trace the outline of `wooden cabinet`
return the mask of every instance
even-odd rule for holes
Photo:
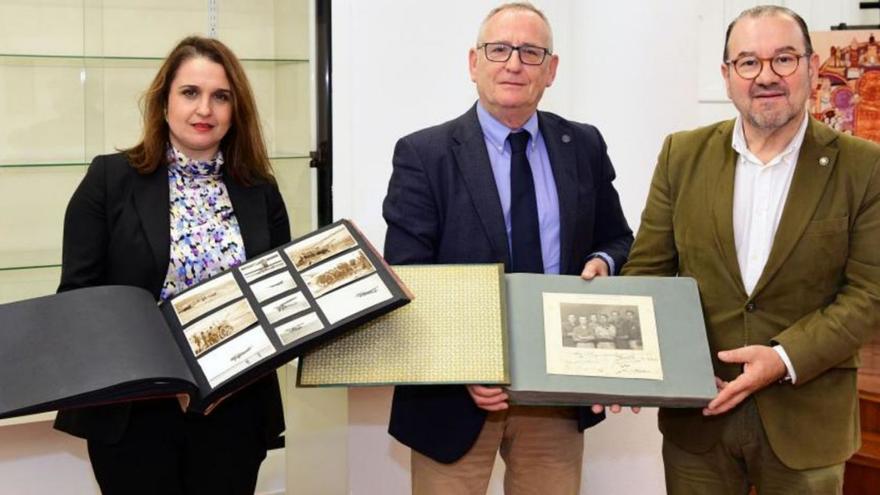
[[[880,339],[876,339],[861,350],[862,365],[859,371],[858,387],[859,391],[862,439],[862,447],[846,464],[844,495],[872,495],[880,493]]]

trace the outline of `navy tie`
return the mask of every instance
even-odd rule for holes
[[[510,214],[511,220],[511,248],[512,252],[511,267],[510,272],[544,273],[542,255],[535,188],[530,166],[526,153],[526,148],[530,137],[529,132],[510,133],[508,137],[511,148],[511,170],[510,174],[511,194]]]

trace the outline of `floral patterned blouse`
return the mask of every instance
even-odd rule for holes
[[[170,208],[170,247],[169,266],[160,295],[161,300],[165,300],[191,286],[223,271],[238,265],[246,259],[239,225],[221,173],[223,162],[222,151],[210,161],[193,161],[169,144],[167,153]]]

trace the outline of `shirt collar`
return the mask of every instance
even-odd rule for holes
[[[171,169],[179,171],[182,175],[197,177],[204,177],[219,176],[224,162],[223,152],[219,149],[212,159],[205,161],[201,161],[192,159],[176,148],[169,142],[167,146],[166,157]]]
[[[499,152],[503,151],[509,134],[520,129],[511,129],[492,116],[478,101],[477,106],[477,116],[484,135],[491,146],[495,147]],[[526,122],[521,129],[529,133],[531,138],[529,142],[530,147],[536,146],[539,127],[537,112],[535,112]]]
[[[762,163],[748,148],[744,134],[742,119],[741,115],[738,115],[735,120],[734,129],[732,140],[732,146],[735,151],[750,161],[758,164]],[[779,154],[766,163],[767,166],[777,163],[790,154],[798,152],[802,144],[804,139],[809,118],[809,114],[806,111],[803,120],[797,132],[785,149]]]

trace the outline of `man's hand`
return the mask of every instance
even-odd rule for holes
[[[723,414],[736,406],[750,395],[779,380],[786,375],[786,367],[778,353],[769,346],[757,345],[752,345],[731,350],[718,352],[718,357],[721,361],[729,363],[743,363],[743,373],[731,382],[724,382],[716,377],[716,383],[719,389],[719,393],[703,411],[704,415],[709,416]]]
[[[581,277],[586,280],[590,280],[598,276],[609,276],[609,267],[603,259],[597,257],[587,261],[581,273]]]
[[[507,404],[508,394],[500,387],[488,387],[480,385],[467,385],[468,391],[475,403],[478,407],[487,411],[498,411],[506,409],[510,406]]]
[[[599,414],[605,410],[605,406],[599,404],[595,404],[591,407],[592,413]],[[618,404],[613,405],[609,406],[609,410],[614,414],[618,414],[622,411],[622,407]],[[640,411],[640,407],[635,406],[630,408],[633,413],[638,414]]]

